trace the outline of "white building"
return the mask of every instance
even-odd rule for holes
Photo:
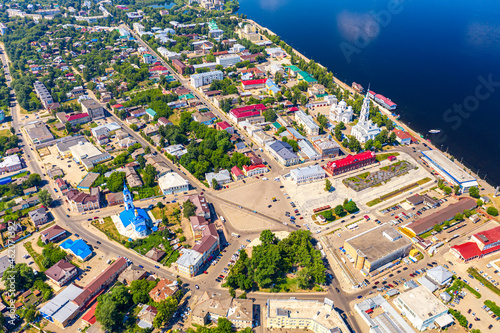
[[[355,137],[359,142],[364,143],[371,139],[373,140],[381,131],[381,129],[369,119],[369,111],[370,101],[367,93],[364,99],[359,120],[357,124],[352,128],[351,135]]]
[[[216,58],[216,62],[218,65],[222,65],[224,68],[233,66],[237,63],[241,61],[241,60],[240,56],[233,54],[226,54],[224,55],[219,56]]]
[[[181,275],[188,277],[194,277],[198,272],[203,262],[202,258],[202,254],[196,251],[191,249],[186,249],[184,248],[180,250],[180,256],[177,260],[174,265],[174,269]]]
[[[215,80],[223,80],[223,72],[218,70],[216,71],[207,72],[196,74],[191,75],[190,80],[192,86],[196,88],[206,85],[210,84]]]
[[[295,119],[298,124],[303,126],[306,132],[309,136],[314,135],[318,135],[319,133],[320,128],[314,121],[311,115],[308,115],[303,112],[302,110],[295,112]]]
[[[212,187],[213,183],[212,185],[214,179],[216,180],[219,186],[229,183],[232,179],[229,171],[224,169],[222,170],[221,170],[217,173],[209,173],[205,174],[206,179],[210,187]]]
[[[158,182],[163,194],[164,195],[176,193],[181,192],[185,192],[189,190],[189,181],[181,177],[178,173],[174,172],[168,172],[158,179]]]
[[[292,180],[298,185],[318,181],[325,179],[326,175],[325,171],[318,165],[312,165],[310,166],[297,168],[290,171],[290,175]]]
[[[157,49],[161,56],[162,56],[168,59],[166,60],[180,59],[181,57],[180,53],[178,53],[171,51],[168,50],[164,47],[160,47]]]
[[[145,30],[144,26],[140,23],[137,22],[133,23],[133,29],[137,34],[142,35],[144,32],[144,28]]]
[[[448,307],[443,304],[439,299],[424,286],[420,286],[399,295],[394,302],[394,304],[419,332],[434,327],[437,321],[440,327],[446,326],[445,322],[454,321],[448,313]]]
[[[286,57],[286,52],[282,49],[280,47],[277,47],[273,48],[266,48],[265,50],[268,55],[274,58],[281,57]]]
[[[353,111],[351,106],[347,106],[347,103],[343,100],[339,103],[335,96],[331,96],[331,105],[329,113],[329,117],[330,121],[335,122],[343,122],[344,124],[351,123],[353,115]]]

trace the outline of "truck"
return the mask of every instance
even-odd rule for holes
[[[224,223],[226,222],[223,216],[220,216],[221,221]]]
[[[236,233],[234,233],[230,234],[234,237],[239,238],[240,236],[240,235]]]

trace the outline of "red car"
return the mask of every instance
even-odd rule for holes
[[[208,274],[208,272],[206,271],[204,271],[204,274]]]
[[[379,284],[379,281],[377,281],[374,283],[375,285]]]
[[[389,284],[387,285],[391,288],[393,288],[395,287],[391,284]]]
[[[96,216],[95,218],[94,216],[94,220],[100,218]]]

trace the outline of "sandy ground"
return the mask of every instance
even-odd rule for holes
[[[263,230],[272,228],[274,224],[270,223],[251,213],[231,207],[232,206],[222,204],[221,206],[222,213],[225,218],[235,229],[243,231],[253,231],[258,232]]]
[[[61,159],[60,157],[58,160],[57,156],[59,156],[57,148],[55,145],[47,147],[51,154],[43,157],[43,161],[46,170],[51,169],[53,165],[57,166],[63,170],[65,174],[64,178],[67,182],[76,186],[84,177],[87,173],[84,168],[79,165],[71,158]]]

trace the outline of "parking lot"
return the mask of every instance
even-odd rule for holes
[[[64,159],[60,157],[56,146],[55,145],[47,147],[50,153],[50,155],[43,156],[42,160],[44,165],[44,171],[51,169],[54,165],[62,169],[65,175],[64,178],[67,182],[75,186],[83,179],[87,172],[83,166],[78,164],[71,158],[66,158]]]

